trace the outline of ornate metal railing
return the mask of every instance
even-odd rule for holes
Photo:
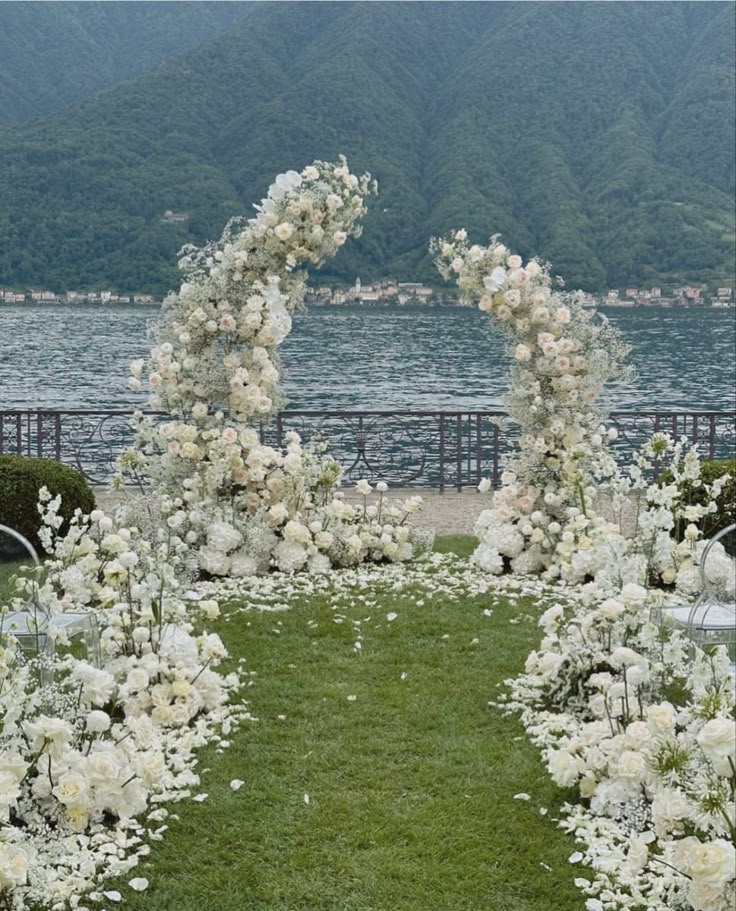
[[[305,442],[319,435],[343,466],[347,483],[363,477],[374,480],[383,479],[395,486],[449,488],[474,487],[482,477],[489,477],[498,486],[505,458],[513,446],[515,432],[501,411],[285,411],[261,431],[263,441],[278,446],[288,431],[297,431]],[[94,484],[105,484],[111,479],[118,454],[132,442],[131,411],[0,411],[0,453],[14,453],[58,459],[77,468]],[[684,435],[699,445],[703,458],[727,458],[736,455],[736,412],[616,412],[609,417],[620,433],[614,446],[624,455],[641,445],[654,431],[665,431],[678,438]]]

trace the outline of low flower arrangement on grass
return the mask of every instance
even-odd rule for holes
[[[723,646],[708,654],[694,649],[681,631],[664,631],[652,618],[652,595],[639,585],[627,583],[615,598],[602,599],[582,590],[562,596],[540,619],[545,635],[540,648],[529,656],[524,674],[511,681],[506,710],[518,711],[532,740],[541,747],[550,774],[559,787],[578,790],[578,802],[567,805],[562,825],[582,844],[582,851],[570,859],[590,865],[594,879],[577,880],[588,896],[587,911],[640,908],[668,911],[693,908],[699,911],[724,911],[733,907],[736,870],[734,787],[736,783],[736,726],[734,722],[734,676],[730,660]]]
[[[169,531],[147,541],[138,529],[122,526],[97,509],[88,518],[77,513],[65,535],[58,535],[60,501],[41,489],[42,539],[48,555],[41,578],[31,575],[20,578],[22,592],[9,606],[39,611],[52,617],[48,635],[55,638],[56,651],[41,650],[31,659],[21,652],[10,628],[0,628],[0,801],[3,817],[0,832],[0,906],[12,909],[81,907],[80,898],[106,878],[129,872],[163,833],[168,812],[161,804],[188,796],[198,784],[195,750],[208,743],[222,742],[248,712],[236,699],[242,682],[236,670],[225,675],[218,669],[228,653],[218,635],[206,632],[206,624],[220,613],[216,600],[190,600],[182,581],[182,541]],[[96,615],[101,633],[102,666],[64,647],[61,629],[54,635],[53,616],[82,609]],[[134,877],[131,887],[145,889],[146,880]]]

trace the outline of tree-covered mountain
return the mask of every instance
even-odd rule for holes
[[[211,36],[224,30],[248,11],[249,4],[238,2],[122,2],[115,0],[99,2],[42,2],[23,0],[7,0],[0,4],[0,123],[25,121],[57,111],[72,103],[135,77],[166,59],[192,49]]]
[[[367,217],[363,238],[349,243],[330,267],[331,278],[436,278],[426,252],[427,237],[464,224],[478,240],[500,231],[513,248],[550,259],[569,285],[595,289],[644,282],[728,280],[734,272],[734,5],[730,3],[429,3],[259,3],[221,34],[130,82],[45,119],[6,130],[0,138],[0,284],[37,284],[55,288],[97,286],[160,291],[177,283],[175,256],[180,245],[218,235],[228,216],[249,211],[277,171],[346,152],[354,169],[369,169],[379,180],[380,194]],[[164,221],[165,209],[188,214],[185,222]]]

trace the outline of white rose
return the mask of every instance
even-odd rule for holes
[[[29,857],[27,851],[22,847],[8,843],[0,842],[0,891],[8,888],[12,888],[26,883],[29,866]]]
[[[736,850],[732,844],[723,839],[717,839],[703,844],[697,837],[687,837],[677,843],[674,853],[675,863],[679,870],[692,878],[695,884],[708,886],[715,890],[722,890],[736,874]]]
[[[294,231],[294,227],[288,222],[285,222],[278,225],[274,228],[274,233],[277,238],[283,241],[288,240],[292,235]]]
[[[605,619],[610,620],[616,620],[623,614],[625,609],[623,604],[619,601],[611,598],[605,600],[600,604],[599,611],[600,615]]]
[[[615,773],[618,777],[629,780],[640,781],[646,770],[646,764],[643,756],[640,752],[633,750],[624,750],[620,755],[613,763]]]
[[[651,731],[656,734],[668,734],[672,732],[675,722],[675,712],[673,707],[670,703],[666,702],[660,704],[647,706],[646,713],[647,722]]]
[[[736,726],[731,718],[718,717],[707,722],[699,732],[696,739],[707,757],[713,764],[718,774],[723,775],[731,775],[733,771],[732,763],[736,762]]]
[[[51,791],[55,796],[63,805],[84,804],[87,790],[87,780],[77,772],[69,771],[64,773],[60,776],[56,785]]]

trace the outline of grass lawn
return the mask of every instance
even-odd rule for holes
[[[523,601],[514,606],[484,594],[457,604],[420,593],[380,594],[363,587],[352,597],[311,596],[282,613],[228,610],[218,629],[235,658],[246,657],[253,684],[245,692],[257,721],[244,724],[223,753],[211,747],[201,757],[203,803],[187,801],[176,806],[164,842],[155,846],[151,859],[122,881],[103,888],[120,888],[131,911],[580,911],[585,901],[572,883],[578,871],[566,862],[575,845],[552,821],[561,799],[517,721],[487,707],[498,683],[521,668],[529,650],[538,642],[537,606]],[[124,883],[133,875],[151,879],[147,892],[135,895]],[[473,540],[440,540],[437,547],[469,550]],[[239,791],[229,788],[235,778],[246,781]],[[513,799],[520,791],[531,795],[528,801]]]

